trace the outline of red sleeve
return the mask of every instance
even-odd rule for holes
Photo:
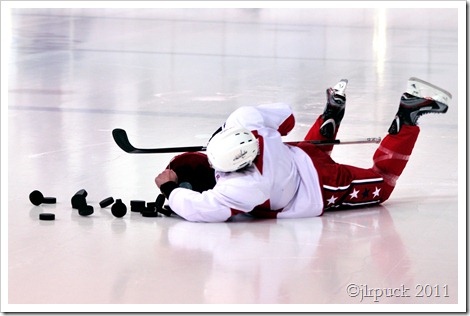
[[[278,129],[278,132],[282,135],[280,136],[285,136],[294,128],[295,124],[295,119],[293,114],[291,114],[287,119],[282,122]]]

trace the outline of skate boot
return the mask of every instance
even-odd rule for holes
[[[348,79],[343,79],[332,88],[328,88],[326,91],[327,95],[327,103],[324,111],[322,115],[323,123],[320,128],[320,134],[328,138],[332,139],[344,116],[346,99],[345,91],[348,83]]]
[[[388,131],[391,134],[398,134],[403,125],[417,126],[418,118],[424,114],[433,113],[446,113],[448,109],[448,104],[452,98],[451,94],[445,90],[420,79],[413,77],[409,79],[406,92],[402,95],[400,105],[397,113]]]

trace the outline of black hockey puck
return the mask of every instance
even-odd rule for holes
[[[43,195],[40,191],[36,190],[35,190],[30,193],[29,198],[32,204],[37,206],[41,204],[44,198]]]
[[[56,202],[56,198],[54,197],[44,197],[43,199],[43,203],[46,204],[55,204]]]
[[[88,216],[94,213],[94,209],[93,206],[89,205],[84,205],[86,206],[80,206],[80,208],[78,210],[79,215],[84,216]]]
[[[117,199],[115,203],[113,205],[111,209],[111,211],[114,216],[119,218],[124,216],[127,212],[127,208],[125,204],[123,203],[121,199]]]
[[[145,206],[146,202],[142,200],[131,200],[130,202],[131,208],[131,212],[143,212],[141,211],[145,210]]]
[[[171,217],[172,214],[174,214],[174,212],[165,208],[165,207],[161,208],[157,211],[160,213],[168,217]]]
[[[82,206],[86,206],[87,205],[86,202],[87,191],[83,189],[82,189],[75,193],[75,194],[71,199],[72,208],[77,209],[78,209]]]
[[[42,193],[40,192],[41,191],[35,190],[30,193],[29,198],[32,204],[38,206],[43,203],[48,204],[55,204],[56,202],[56,198],[54,197],[44,197]]]
[[[101,208],[104,208],[114,203],[114,199],[113,197],[109,197],[105,199],[100,202],[99,204]]]
[[[144,217],[159,217],[158,212],[154,211],[150,211],[144,210],[146,211],[142,211],[141,214]]]
[[[50,221],[55,220],[55,214],[51,213],[42,213],[39,215],[39,219],[41,220]]]

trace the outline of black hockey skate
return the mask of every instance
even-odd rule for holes
[[[343,79],[332,88],[328,88],[326,91],[327,95],[327,103],[324,111],[322,115],[323,121],[324,121],[320,128],[320,134],[328,138],[333,138],[334,134],[339,126],[344,116],[346,99],[345,91],[348,83],[348,79]]]
[[[448,103],[452,97],[450,93],[445,90],[420,79],[413,77],[409,79],[407,91],[402,95],[398,111],[388,131],[391,134],[398,134],[403,125],[417,126],[418,118],[424,114],[435,113],[446,113],[448,109]]]

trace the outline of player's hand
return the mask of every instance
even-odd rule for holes
[[[158,175],[155,179],[155,183],[159,189],[161,185],[167,182],[172,181],[178,183],[178,178],[176,174],[173,170],[169,169],[166,169]]]

